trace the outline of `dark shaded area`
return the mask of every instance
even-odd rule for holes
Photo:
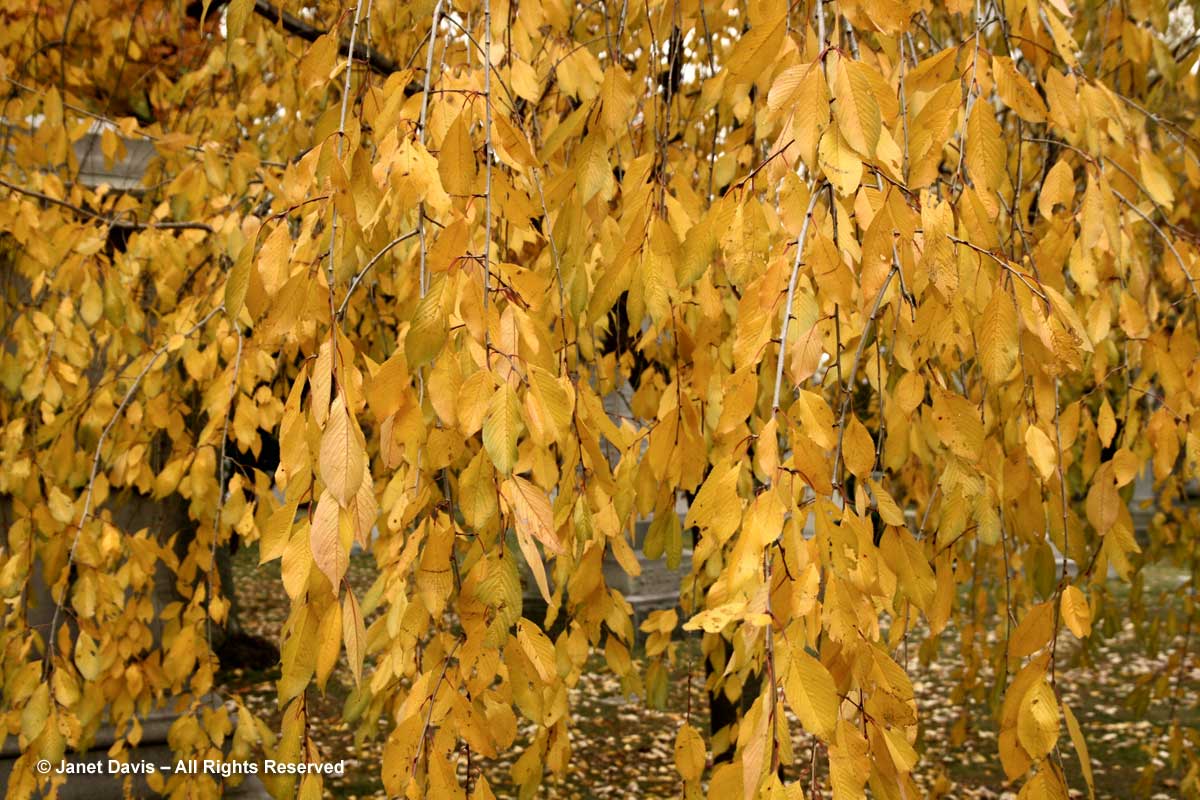
[[[277,646],[265,638],[239,630],[232,632],[225,636],[219,645],[215,648],[222,673],[238,669],[259,672],[264,672],[274,668],[280,661],[280,652]]]
[[[291,35],[312,43],[329,32],[310,25],[294,15],[265,0],[255,0],[253,8],[254,13]],[[354,57],[362,61],[375,73],[386,76],[402,69],[394,60],[361,40],[354,43]],[[198,22],[204,14],[205,3],[200,0],[192,0],[185,8],[185,16]],[[213,0],[208,6],[206,19],[212,19],[229,0]],[[423,88],[415,81],[410,83],[403,89],[406,96],[418,94]],[[339,52],[343,57],[350,54],[350,41],[342,37],[339,41]]]

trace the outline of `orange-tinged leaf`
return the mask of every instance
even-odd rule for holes
[[[564,550],[555,533],[554,521],[549,500],[545,492],[527,480],[519,476],[514,476],[502,484],[501,489],[502,494],[512,510],[518,533],[524,532],[538,541],[551,553],[562,554]]]
[[[1009,657],[1019,658],[1031,655],[1040,649],[1050,641],[1054,630],[1054,612],[1052,603],[1044,602],[1032,607],[1013,632],[1009,642]]]
[[[329,418],[321,439],[319,461],[321,477],[328,491],[342,507],[349,507],[363,482],[365,466],[365,455],[357,429],[344,402],[343,396],[339,394],[330,407]]]
[[[327,489],[322,493],[313,516],[310,537],[312,561],[325,576],[336,590],[348,567],[350,535],[343,538],[343,530],[349,534],[349,527],[342,524],[343,513],[336,499]]]
[[[1024,438],[1027,453],[1035,465],[1042,480],[1047,482],[1057,469],[1058,460],[1056,446],[1047,434],[1039,427],[1031,424],[1026,430]]]
[[[1092,628],[1092,614],[1086,597],[1081,590],[1073,585],[1069,585],[1063,591],[1061,601],[1061,611],[1062,617],[1067,626],[1078,638],[1083,639],[1090,635]]]

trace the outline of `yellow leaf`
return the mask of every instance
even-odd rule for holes
[[[791,651],[789,668],[785,678],[784,689],[789,704],[805,728],[827,743],[833,735],[838,718],[839,701],[835,684],[827,668],[819,661],[802,650],[796,649]]]
[[[313,369],[310,385],[311,389],[310,394],[313,417],[319,427],[324,428],[327,423],[331,400],[332,384],[332,347],[330,342],[327,338],[321,345]],[[302,382],[298,378],[297,385]]]
[[[253,266],[253,256],[255,248],[255,239],[250,239],[243,246],[226,281],[224,303],[226,312],[231,319],[236,319],[240,313],[246,297],[250,282],[250,273]]]
[[[537,100],[540,94],[540,83],[534,70],[529,64],[517,57],[510,55],[511,77],[511,84],[514,92],[520,97],[531,102]]]
[[[842,137],[836,126],[830,126],[821,138],[818,148],[818,162],[826,178],[842,196],[852,196],[861,181],[863,165],[861,159],[850,147]]]
[[[1042,481],[1048,481],[1057,469],[1057,451],[1055,445],[1047,434],[1037,426],[1030,424],[1026,430],[1024,438],[1027,452],[1037,469]]]
[[[937,580],[921,545],[904,526],[889,525],[880,541],[881,551],[889,566],[899,576],[902,587],[918,608],[927,611],[931,608],[937,589]]]
[[[1011,108],[1026,122],[1038,124],[1046,121],[1047,109],[1045,103],[1032,85],[1017,69],[1011,57],[993,56],[993,72],[995,77],[997,90],[1004,103]]]
[[[441,301],[443,281],[437,280],[419,302],[414,314],[411,326],[406,335],[404,344],[409,370],[415,370],[433,360],[441,350],[447,336],[448,328]]]
[[[1101,445],[1106,448],[1110,446],[1117,429],[1117,425],[1114,412],[1106,396],[1101,406],[1097,423],[1097,431]]]
[[[226,16],[227,38],[231,42],[242,36],[247,22],[251,15],[256,0],[231,0]]]
[[[974,184],[981,192],[1000,191],[1006,180],[1006,150],[1001,129],[989,104],[982,102],[975,102],[967,124],[965,161],[968,172]]]
[[[979,409],[963,397],[955,394],[942,392],[935,395],[933,414],[937,432],[949,449],[957,456],[971,462],[977,462],[982,452],[984,437],[984,429],[979,414]]]
[[[1019,658],[1031,655],[1049,642],[1053,634],[1054,620],[1053,603],[1045,602],[1032,607],[1013,632],[1009,644],[1009,657]]]
[[[569,380],[561,381],[547,371],[536,366],[531,366],[529,373],[529,382],[533,395],[537,397],[541,407],[545,412],[556,439],[561,439],[568,431],[570,427],[574,408],[574,398]]]
[[[446,134],[438,158],[438,168],[443,187],[448,194],[463,196],[470,194],[473,190],[477,169],[474,148],[469,132],[467,116],[468,111],[466,106],[455,120]]]
[[[613,182],[612,171],[607,154],[607,148],[602,138],[598,135],[592,135],[580,146],[576,159],[577,188],[580,193],[580,202],[585,204],[600,193],[606,195]]]
[[[678,732],[674,749],[676,767],[684,781],[695,781],[701,777],[706,763],[706,749],[702,736],[694,727],[685,724]]]
[[[348,507],[354,499],[363,481],[365,453],[356,428],[345,405],[344,396],[340,394],[332,403],[328,421],[321,439],[319,459],[320,474],[328,491],[342,507]]]
[[[1038,196],[1038,206],[1039,212],[1045,219],[1052,219],[1056,207],[1061,205],[1065,211],[1069,212],[1073,211],[1075,188],[1075,182],[1072,168],[1066,161],[1059,159],[1047,175]]]
[[[1068,627],[1078,638],[1083,639],[1090,635],[1092,626],[1092,615],[1086,597],[1080,589],[1072,584],[1064,589],[1061,600],[1061,609],[1062,617]]]
[[[50,715],[51,705],[48,682],[43,681],[38,684],[22,710],[20,717],[20,731],[22,736],[27,742],[31,742],[39,736],[45,727]]]
[[[834,79],[834,110],[839,129],[846,142],[861,156],[871,159],[875,154],[875,149],[880,137],[881,123],[880,107],[871,89],[872,80],[868,73],[872,71],[871,67],[861,62],[838,58]]]
[[[494,481],[494,471],[491,463],[485,452],[479,451],[472,459],[468,465],[460,474],[457,497],[459,508],[467,525],[476,530],[484,528],[495,515],[497,508],[497,491]]]
[[[748,83],[754,81],[777,57],[786,29],[786,13],[753,25],[750,30],[739,38],[727,63],[728,74],[733,81],[739,83]]]
[[[258,268],[266,293],[274,298],[290,277],[289,258],[292,244],[287,222],[276,225],[264,243],[258,257]]]
[[[1080,762],[1082,773],[1089,790],[1089,796],[1095,800],[1095,782],[1085,737],[1075,716],[1064,702],[1062,708],[1069,735]]]
[[[1085,504],[1086,517],[1100,535],[1107,534],[1117,522],[1120,513],[1121,499],[1111,474],[1107,469],[1102,467],[1097,473],[1089,490]]]
[[[606,69],[601,91],[601,118],[607,131],[612,134],[623,130],[629,119],[630,109],[635,106],[636,101],[628,75],[619,66],[611,65]]]
[[[330,603],[325,610],[318,625],[315,676],[318,689],[323,692],[328,678],[336,664],[342,643],[342,611],[336,603]]]
[[[517,640],[522,650],[533,665],[542,681],[549,684],[557,678],[557,669],[554,645],[538,626],[526,619],[520,619],[517,623]]]
[[[95,325],[103,314],[103,294],[99,286],[93,281],[89,279],[85,284],[81,293],[79,311],[80,317],[86,325],[91,326]]]
[[[375,495],[374,484],[369,469],[364,468],[362,481],[348,509],[353,524],[354,540],[364,549],[368,548],[372,531],[378,518],[379,508]]]
[[[310,542],[311,534],[308,523],[304,522],[293,531],[283,552],[281,566],[281,575],[286,593],[293,600],[301,596],[308,582],[313,562],[312,547]],[[336,509],[336,502],[331,497],[329,504],[331,508]]]
[[[682,626],[685,631],[691,631],[702,630],[708,633],[721,633],[730,623],[743,619],[746,606],[745,601],[734,601],[701,612],[695,615]]]
[[[1112,459],[1113,473],[1117,486],[1122,487],[1134,480],[1141,469],[1137,456],[1127,448],[1122,447],[1117,450]]]
[[[998,384],[1004,381],[1015,366],[1018,355],[1018,329],[1016,309],[1012,297],[1004,290],[996,289],[984,310],[980,322],[978,341],[980,363],[984,377],[990,384]]]
[[[460,431],[463,436],[470,437],[480,430],[488,411],[489,403],[496,393],[494,376],[489,370],[480,370],[473,373],[462,382],[458,395],[456,413]]]
[[[843,445],[843,457],[847,468],[855,475],[861,477],[869,475],[875,462],[875,448],[874,441],[864,425],[859,421],[855,415],[851,414],[848,419]]]
[[[1057,699],[1048,683],[1043,678],[1033,685],[1026,693],[1021,701],[1018,713],[1017,732],[1019,742],[1033,760],[1039,760],[1049,754],[1056,744],[1060,731]]]
[[[1147,191],[1156,203],[1169,209],[1173,206],[1175,195],[1170,179],[1170,175],[1160,159],[1150,151],[1144,150],[1139,153],[1139,169],[1142,179]]]
[[[894,727],[880,727],[887,750],[897,770],[904,773],[911,772],[918,759],[918,755],[905,736],[903,731]]]
[[[725,542],[739,526],[742,514],[742,502],[737,493],[737,484],[741,467],[740,462],[726,462],[713,468],[690,507],[684,523],[685,527],[699,527],[702,537],[712,536],[719,542]]]
[[[560,554],[564,552],[563,547],[556,536],[553,516],[549,500],[545,492],[527,480],[518,476],[514,476],[502,484],[500,492],[513,510],[517,532],[528,534],[541,543],[551,553]]]
[[[348,590],[345,594],[342,605],[342,621],[341,630],[344,638],[347,657],[357,687],[361,683],[362,673],[367,644],[367,635],[362,611],[353,593]]]
[[[495,392],[488,404],[486,417],[483,424],[483,446],[499,474],[506,476],[510,475],[517,458],[518,438],[524,427],[520,404],[515,391],[505,380]]]

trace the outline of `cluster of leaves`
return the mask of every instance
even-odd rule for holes
[[[1197,58],[1192,7],[1164,2],[784,2],[524,3],[482,0],[315,2],[287,9],[263,1],[197,2],[79,0],[0,12],[5,125],[0,184],[4,279],[0,487],[11,511],[0,561],[5,722],[24,750],[8,791],[19,798],[46,781],[31,766],[87,744],[105,719],[118,727],[117,755],[142,738],[138,714],[171,697],[195,699],[170,732],[180,757],[262,752],[280,761],[321,760],[306,727],[305,690],[323,685],[343,652],[360,681],[344,710],[364,738],[387,722],[381,777],[391,795],[489,798],[487,782],[455,770],[472,753],[491,758],[514,744],[518,714],[538,727],[512,774],[526,795],[571,764],[571,688],[595,650],[632,693],[661,696],[680,620],[670,611],[646,620],[648,670],[634,669],[632,607],[603,577],[606,558],[635,575],[634,523],[652,518],[644,551],[678,566],[686,540],[695,545],[681,588],[682,629],[702,631],[710,693],[742,706],[740,718],[707,736],[689,723],[677,734],[676,757],[685,796],[854,796],[915,797],[921,722],[904,655],[913,637],[926,660],[951,626],[962,640],[961,693],[992,690],[1003,772],[1029,797],[1066,797],[1064,743],[1071,742],[1090,781],[1085,733],[1054,688],[1058,635],[1098,636],[1124,614],[1107,590],[1110,570],[1136,586],[1142,564],[1163,560],[1188,570],[1180,607],[1160,623],[1183,643],[1144,694],[1171,705],[1163,730],[1196,795],[1200,735],[1178,724],[1174,702],[1193,662],[1198,519],[1185,500],[1200,454]],[[281,730],[200,701],[213,684],[212,630],[229,612],[214,556],[234,536],[258,541],[263,560],[279,559],[291,611],[282,631]],[[136,496],[181,504],[192,523],[185,533],[117,525],[117,509]],[[84,161],[119,164],[143,142],[155,149],[136,192],[82,179]],[[1128,506],[1136,478],[1149,470],[1160,510],[1140,544]],[[230,452],[258,452],[265,434],[279,438],[276,473],[230,474]],[[362,598],[343,580],[354,544],[372,552],[381,576]],[[155,775],[151,785],[177,795],[220,792],[215,776]],[[320,775],[271,777],[275,795],[320,796]],[[788,708],[820,745],[802,765],[790,745]],[[170,573],[180,600],[155,605],[155,573]],[[523,613],[523,581],[545,599],[546,616]],[[1005,620],[996,636],[981,622],[990,608]]]

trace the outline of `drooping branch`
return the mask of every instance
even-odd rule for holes
[[[309,24],[289,12],[282,9],[268,0],[255,0],[253,11],[256,15],[277,26],[286,33],[312,43],[329,32]],[[371,46],[359,43],[352,46],[350,39],[341,38],[339,42],[339,55],[349,56],[353,48],[354,57],[366,64],[372,71],[382,76],[387,76],[399,71],[403,68],[390,57]],[[409,83],[404,90],[405,96],[411,96],[421,92],[420,84],[414,81]],[[188,12],[190,16],[198,16],[200,12],[199,3],[189,5]],[[228,0],[210,4],[208,13],[226,4]]]
[[[44,193],[16,185],[0,178],[0,185],[22,195],[64,208],[80,216],[104,223],[110,227],[127,230],[146,230],[151,229],[174,230],[198,230],[213,233],[212,227],[206,223],[193,221],[142,222],[106,216]]]

